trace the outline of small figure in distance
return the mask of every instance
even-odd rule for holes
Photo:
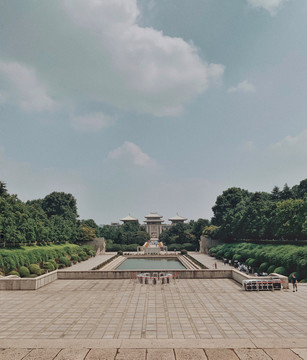
[[[297,284],[298,282],[296,277],[294,273],[292,273],[291,276],[291,281],[293,285],[293,292],[297,291],[298,289]]]
[[[215,261],[214,266],[214,268],[217,269],[217,263]]]

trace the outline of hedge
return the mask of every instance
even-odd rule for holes
[[[224,244],[210,248],[209,254],[219,258],[236,259],[240,257],[240,261],[256,269],[259,267],[260,272],[265,271],[269,273],[274,272],[277,267],[279,271],[283,271],[287,275],[293,272],[299,273],[302,279],[307,278],[307,246],[291,245],[269,245],[265,244],[261,245],[251,243],[242,242],[238,243]]]
[[[62,257],[79,256],[79,252],[81,254],[80,259],[86,260],[90,256],[95,255],[93,248],[89,246],[81,246],[74,244],[70,244],[66,243],[68,244],[57,245],[31,246],[27,246],[16,249],[9,250],[7,249],[0,249],[0,272],[7,274],[12,271],[16,271],[23,266],[28,267],[32,264],[42,264],[48,262],[52,263],[55,270],[58,266],[56,260]]]

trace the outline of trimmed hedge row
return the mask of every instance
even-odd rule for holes
[[[91,246],[81,246],[73,244],[65,244],[63,245],[51,245],[43,246],[27,247],[16,250],[0,250],[0,274],[14,274],[23,277],[28,277],[29,275],[38,276],[46,272],[56,270],[54,269],[70,266],[72,261],[74,263],[86,260],[91,256],[95,256],[95,252]]]
[[[231,259],[232,261],[237,260],[261,272],[265,272],[269,273],[276,272],[280,274],[288,276],[293,272],[297,273],[299,279],[307,279],[307,246],[285,245],[261,245],[243,242],[241,243],[236,243],[219,245],[210,249],[209,254],[219,259],[224,258]]]

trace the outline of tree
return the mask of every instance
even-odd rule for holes
[[[100,236],[99,235],[99,227],[93,219],[88,219],[86,220],[81,220],[81,222],[80,222],[82,225],[86,225],[94,229],[95,231],[96,237]]]
[[[1,181],[0,182],[0,196],[4,196],[8,195],[6,187],[6,183]]]
[[[83,242],[88,241],[93,241],[96,237],[95,229],[85,224],[81,225],[79,232],[78,240]]]
[[[274,187],[271,193],[271,197],[273,201],[279,201],[281,197],[281,195],[280,190],[278,186],[274,186]]]
[[[286,200],[290,199],[294,197],[293,194],[292,190],[291,190],[287,184],[286,182],[285,184],[282,191],[280,195],[280,199],[282,200]]]
[[[191,230],[191,234],[193,234],[199,241],[201,234],[202,236],[203,229],[208,226],[209,226],[210,223],[209,220],[200,218],[196,222],[195,220],[192,224]]]
[[[69,219],[74,221],[78,218],[76,200],[73,195],[62,192],[53,192],[46,196],[42,201],[42,207],[48,217],[54,216],[55,215],[60,216],[66,219]]]

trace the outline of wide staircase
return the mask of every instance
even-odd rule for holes
[[[184,255],[180,255],[178,258],[181,262],[188,270],[192,270],[201,269],[200,266],[199,266],[196,264],[194,262]]]

